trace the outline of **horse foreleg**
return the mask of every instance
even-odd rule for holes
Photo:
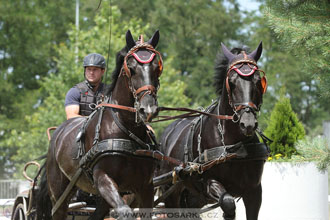
[[[50,157],[47,160],[47,173],[48,189],[49,193],[52,203],[53,207],[65,190],[68,184],[69,184],[69,181],[66,177],[60,170],[56,162],[55,163],[53,159],[54,158]],[[73,190],[62,203],[52,217],[53,220],[61,220],[66,219],[67,215],[68,206],[68,202],[71,198],[74,192],[74,190]]]
[[[246,212],[246,216],[247,220],[257,220],[258,218],[259,211],[261,206],[262,198],[262,188],[260,183],[258,186],[258,187],[252,189],[243,194],[243,200],[245,207]]]
[[[176,185],[170,185],[162,186],[161,189],[163,193],[166,193],[167,191],[172,189],[172,192],[164,199],[165,207],[168,208],[180,208],[180,202],[182,198],[182,193],[184,189],[184,186],[182,182],[178,182],[174,184]]]
[[[124,200],[123,200],[118,191],[118,187],[114,180],[109,177],[103,170],[96,169],[93,173],[93,179],[96,187],[100,194],[103,198],[110,206],[111,207],[113,207],[119,216],[120,219],[133,219],[133,213],[129,206],[125,204]]]
[[[57,211],[56,211],[52,217],[53,220],[61,220],[66,219],[67,215],[68,205],[66,201],[64,201],[60,206]]]
[[[97,202],[97,206],[95,211],[94,212],[88,219],[89,220],[103,220],[107,214],[109,214],[110,205],[102,198],[101,200]]]
[[[152,183],[144,187],[141,191],[137,193],[137,198],[139,203],[139,207],[142,208],[152,208],[153,206],[154,192],[154,188]]]
[[[210,199],[219,203],[220,206],[224,213],[222,217],[226,220],[231,220],[235,219],[235,215],[236,207],[234,199],[225,189],[223,185],[219,182],[215,180],[211,179],[207,181],[207,194],[209,198]]]
[[[152,213],[154,194],[154,188],[152,183],[148,185],[143,187],[143,189],[136,193],[136,198],[137,206],[141,209],[139,210],[141,218],[142,219],[151,219],[152,217]]]

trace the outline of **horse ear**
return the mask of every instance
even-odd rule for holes
[[[222,50],[225,56],[228,60],[229,61],[231,61],[235,56],[235,55],[231,53],[223,43],[221,43]]]
[[[130,31],[129,29],[126,33],[126,44],[128,48],[129,51],[132,47],[136,46],[136,44]]]
[[[149,40],[148,43],[149,44],[153,46],[155,48],[157,45],[158,44],[160,35],[159,34],[159,30],[157,30]]]
[[[259,46],[254,51],[249,54],[250,58],[251,57],[256,61],[258,61],[261,55],[262,51],[262,40],[259,44]]]

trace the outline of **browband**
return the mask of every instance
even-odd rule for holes
[[[232,68],[232,69],[236,71],[239,75],[245,76],[249,76],[253,74],[258,68],[257,66],[254,66],[250,72],[248,73],[244,73],[241,71],[240,70],[240,69],[235,66]]]
[[[146,55],[146,53],[138,53],[141,51],[137,51],[139,52],[136,52],[132,54],[137,61],[144,64],[149,63],[153,60],[156,54],[155,53],[151,53],[147,52],[149,56]]]

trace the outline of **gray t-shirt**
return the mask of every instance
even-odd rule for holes
[[[81,97],[79,89],[75,87],[71,88],[67,93],[65,99],[65,107],[71,105],[79,105],[80,103],[80,99]]]

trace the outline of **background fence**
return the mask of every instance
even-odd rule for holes
[[[11,213],[12,211],[12,207],[14,203],[15,197],[20,193],[28,189],[31,183],[25,180],[0,180],[0,220],[10,220]]]
[[[29,188],[29,182],[24,180],[0,180],[0,199],[9,199],[14,198],[18,195],[17,194]]]

